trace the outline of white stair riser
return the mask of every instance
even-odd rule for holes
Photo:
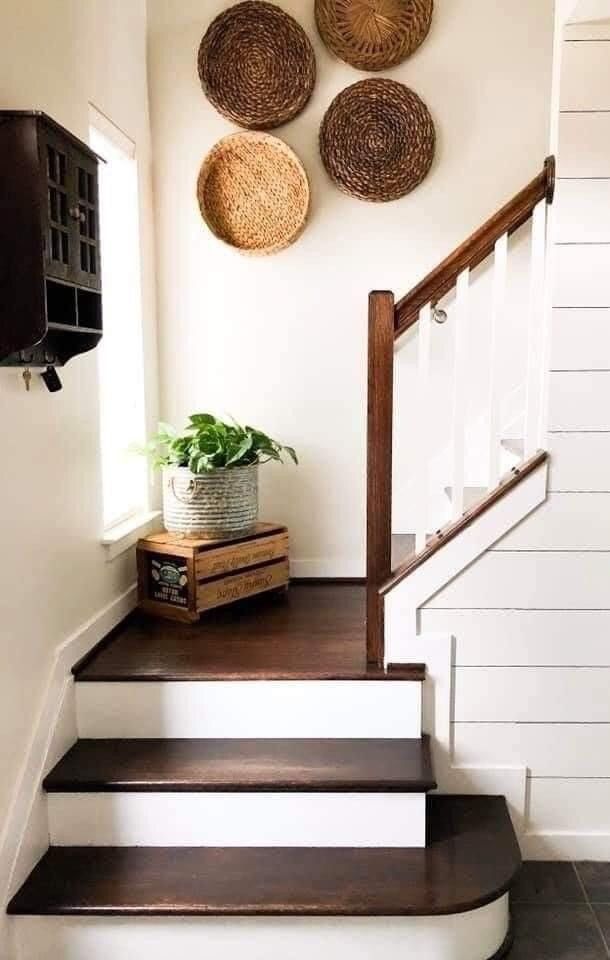
[[[397,681],[303,681],[85,682],[76,684],[78,731],[81,738],[415,738],[421,737],[421,682]]]
[[[186,957],[203,957],[207,960],[242,960],[246,951],[249,960],[310,960],[313,955],[319,960],[397,960],[413,956],[420,960],[490,960],[502,945],[509,928],[508,899],[506,895],[486,906],[463,914],[433,917],[296,917],[106,918],[30,917],[15,919],[19,960],[109,960],[167,960],[167,956]]]
[[[67,846],[226,846],[425,847],[426,794],[374,793],[97,793],[48,795],[51,844]]]

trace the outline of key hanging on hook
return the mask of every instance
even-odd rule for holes
[[[30,368],[25,368],[22,373],[22,377],[24,381],[27,392],[30,392],[30,386],[32,378],[32,374]]]

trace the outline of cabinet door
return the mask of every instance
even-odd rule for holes
[[[70,280],[74,250],[74,223],[70,215],[70,195],[72,191],[69,152],[65,141],[52,130],[45,129],[41,145],[41,159],[43,175],[43,198],[44,202],[43,221],[45,263],[46,275],[62,280]]]
[[[99,210],[97,162],[85,154],[72,149],[70,155],[73,174],[74,196],[72,203],[74,214],[74,240],[72,258],[73,279],[75,283],[99,291],[101,287],[101,271],[99,243]]]

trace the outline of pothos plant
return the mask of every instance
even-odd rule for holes
[[[144,451],[149,457],[154,468],[160,468],[168,466],[188,467],[193,474],[204,474],[218,469],[240,467],[272,461],[283,462],[284,453],[296,464],[298,460],[294,449],[279,443],[260,430],[247,425],[243,426],[234,421],[225,422],[208,413],[191,414],[187,427],[181,433],[166,423],[160,423],[157,434],[147,444]]]

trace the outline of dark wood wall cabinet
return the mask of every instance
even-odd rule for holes
[[[94,348],[102,337],[101,269],[99,242],[98,157],[82,142],[40,111],[0,111],[0,366],[61,366],[74,356]]]

